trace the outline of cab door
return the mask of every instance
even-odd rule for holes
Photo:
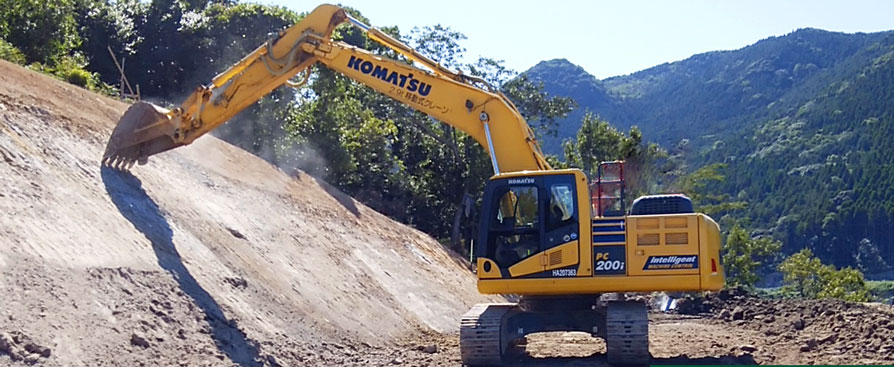
[[[491,181],[485,191],[485,204],[480,228],[479,243],[486,244],[477,250],[477,256],[485,258],[479,277],[484,278],[498,277],[503,278],[532,277],[576,276],[579,258],[580,225],[574,174],[541,175],[527,177],[516,177]]]
[[[576,276],[579,259],[579,243],[581,235],[575,180],[572,174],[544,176],[543,187],[546,198],[543,200],[545,205],[544,216],[544,236],[542,244],[542,253],[544,268],[547,272],[546,276],[557,277]]]
[[[541,193],[542,180],[538,177],[492,180],[486,188],[484,208],[480,228],[479,243],[485,244],[477,249],[478,256],[486,258],[495,264],[501,277],[506,278],[536,272],[542,272],[543,268],[537,257],[541,251],[543,225]]]

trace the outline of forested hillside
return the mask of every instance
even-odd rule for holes
[[[623,129],[636,124],[647,139],[658,141],[679,159],[679,168],[687,172],[716,163],[724,163],[714,168],[725,180],[713,180],[703,188],[730,201],[744,201],[744,209],[719,211],[716,215],[745,224],[757,233],[770,234],[783,241],[786,254],[807,246],[822,258],[838,265],[856,265],[865,271],[880,272],[894,264],[894,169],[892,165],[894,136],[894,33],[844,34],[805,28],[784,36],[766,39],[739,50],[707,53],[624,76],[599,81],[563,59],[542,62],[524,74],[544,83],[547,92],[572,97],[582,106],[559,124],[559,139],[571,137],[580,125],[579,118],[587,109]],[[558,145],[546,149],[556,152]],[[666,191],[680,186],[668,185]]]

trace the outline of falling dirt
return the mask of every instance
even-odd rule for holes
[[[467,264],[428,236],[386,218],[326,184],[302,173],[287,175],[259,159],[210,136],[199,139],[194,145],[155,156],[149,164],[124,173],[99,166],[106,138],[127,105],[0,61],[0,365],[25,366],[460,366],[457,329],[459,316],[475,303],[501,299],[478,294]],[[826,301],[767,301],[725,292],[703,301],[692,315],[651,314],[651,359],[654,364],[893,364],[891,309]],[[512,366],[604,366],[605,344],[584,333],[544,333],[529,336],[525,353],[513,359]]]

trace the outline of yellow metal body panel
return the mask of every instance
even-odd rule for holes
[[[482,258],[477,258],[477,273],[479,279],[498,279],[502,277],[500,273],[499,269],[494,261],[488,259]],[[484,265],[489,262],[489,266]],[[484,269],[489,269],[489,271]]]
[[[716,222],[708,216],[703,214],[699,214],[699,238],[706,242],[702,245],[702,254],[700,267],[706,270],[701,272],[701,287],[705,290],[719,290],[723,288],[725,281],[724,271],[720,263],[720,259],[722,246],[720,229]],[[713,270],[716,266],[716,271]]]
[[[508,268],[511,277],[517,277],[570,266],[574,265],[579,263],[578,253],[580,248],[579,241],[575,240],[552,248],[530,257],[519,262]]]
[[[508,270],[511,277],[518,277],[526,275],[538,273],[544,271],[544,264],[545,252],[541,252],[541,253],[531,256],[509,267]]]
[[[668,214],[663,215],[631,216],[627,217],[627,267],[629,276],[650,276],[692,274],[699,274],[699,268],[672,268],[675,264],[658,264],[652,266],[667,266],[668,270],[644,269],[650,256],[699,256],[699,243],[698,220],[697,214]]]
[[[543,252],[544,271],[568,267],[579,263],[579,241],[575,240],[552,248]]]
[[[617,220],[625,220],[626,243],[592,243],[593,234],[589,219],[586,225],[590,230],[589,236],[582,230],[580,241],[575,241],[580,247],[580,269],[587,269],[586,273],[579,270],[576,277],[505,279],[492,272],[483,276],[479,273],[478,290],[483,293],[499,294],[549,295],[566,294],[585,294],[613,292],[689,291],[720,290],[724,283],[723,269],[720,263],[721,241],[719,227],[710,217],[702,213],[618,217]],[[626,275],[592,275],[593,252],[605,246],[617,246],[626,245],[627,265]],[[643,270],[650,256],[698,256],[697,267]],[[534,256],[541,260],[554,248]],[[483,263],[489,259],[478,258],[479,272]],[[599,232],[603,234],[621,234],[613,232]],[[571,243],[562,244],[567,247]]]
[[[681,291],[700,290],[700,279],[698,275],[670,275],[651,277],[630,277],[622,276],[551,278],[499,279],[478,282],[478,289],[480,293],[491,294],[556,295],[563,294],[585,294],[615,292],[649,292],[658,290],[673,291]]]
[[[591,245],[593,236],[592,217],[588,179],[582,171],[578,170],[572,170],[575,176],[578,208],[579,212],[579,230],[580,242],[579,257],[580,263],[577,272],[577,277],[584,277],[593,275],[593,249]]]

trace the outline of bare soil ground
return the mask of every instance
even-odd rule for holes
[[[498,300],[477,294],[474,279],[461,261],[424,234],[386,218],[307,174],[287,175],[264,162],[209,135],[191,146],[163,154],[129,173],[100,168],[99,160],[108,135],[127,105],[0,61],[0,365],[81,366],[459,366],[457,319],[474,303]],[[893,364],[892,311],[886,306],[866,306],[824,301],[765,301],[725,292],[698,304],[693,315],[653,314],[650,332],[653,364]],[[581,333],[545,333],[529,336],[526,351],[511,364],[521,366],[606,366],[603,341]]]
[[[475,303],[492,299],[478,294],[473,277],[458,258],[425,234],[395,222],[305,174],[290,177],[261,160],[210,136],[187,148],[165,153],[128,173],[99,166],[106,138],[127,105],[0,61],[0,364],[39,361],[48,365],[83,366],[110,365],[298,365],[312,360],[339,365],[347,344],[380,348],[424,331],[450,332],[456,329],[458,317]]]

